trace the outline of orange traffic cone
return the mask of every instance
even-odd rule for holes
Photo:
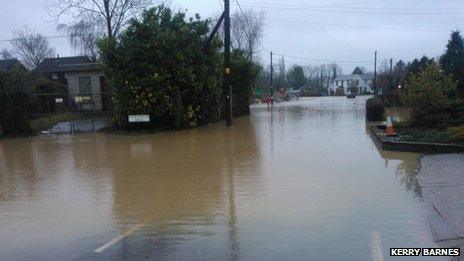
[[[387,137],[394,136],[395,134],[393,125],[391,116],[387,116],[386,131],[385,133]]]

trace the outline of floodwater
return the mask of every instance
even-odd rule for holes
[[[324,97],[320,98],[304,98],[299,101],[276,105],[270,112],[263,105],[253,106],[251,116],[235,119],[233,128],[225,128],[222,123],[203,128],[151,135],[129,136],[94,134],[4,140],[0,142],[0,260],[122,260],[133,259],[172,260],[388,260],[390,247],[435,247],[427,221],[415,173],[420,154],[380,152],[366,130],[364,106],[365,98]]]

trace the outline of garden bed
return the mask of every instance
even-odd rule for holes
[[[459,142],[450,142],[450,138],[446,131],[415,129],[399,129],[398,135],[391,137],[386,137],[383,130],[379,129],[376,124],[372,124],[369,128],[370,133],[374,140],[374,141],[378,143],[382,149],[386,150],[416,152],[427,153],[451,153],[464,152],[464,144],[462,140]]]

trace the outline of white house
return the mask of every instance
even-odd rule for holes
[[[343,89],[343,94],[352,93],[348,90],[352,87],[356,88],[358,94],[365,93],[372,93],[373,74],[369,73],[361,75],[358,74],[344,75],[339,76],[332,81],[329,87],[330,94],[334,96],[337,92],[337,89]]]

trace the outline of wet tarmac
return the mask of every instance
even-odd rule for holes
[[[366,130],[364,103],[366,98],[324,97],[320,98],[304,98],[298,101],[277,105],[269,112],[265,105],[252,106],[252,116],[235,119],[233,128],[225,128],[222,123],[202,128],[150,135],[126,136],[95,134],[3,140],[0,145],[0,260],[126,260],[130,259],[173,260],[389,260],[389,247],[435,247],[425,213],[417,180],[418,154],[379,151]]]
[[[50,129],[45,131],[45,133],[52,134],[70,134],[74,132],[95,132],[110,125],[111,121],[111,116],[95,116],[91,118],[76,119],[72,121],[67,121],[61,122],[55,125]]]

